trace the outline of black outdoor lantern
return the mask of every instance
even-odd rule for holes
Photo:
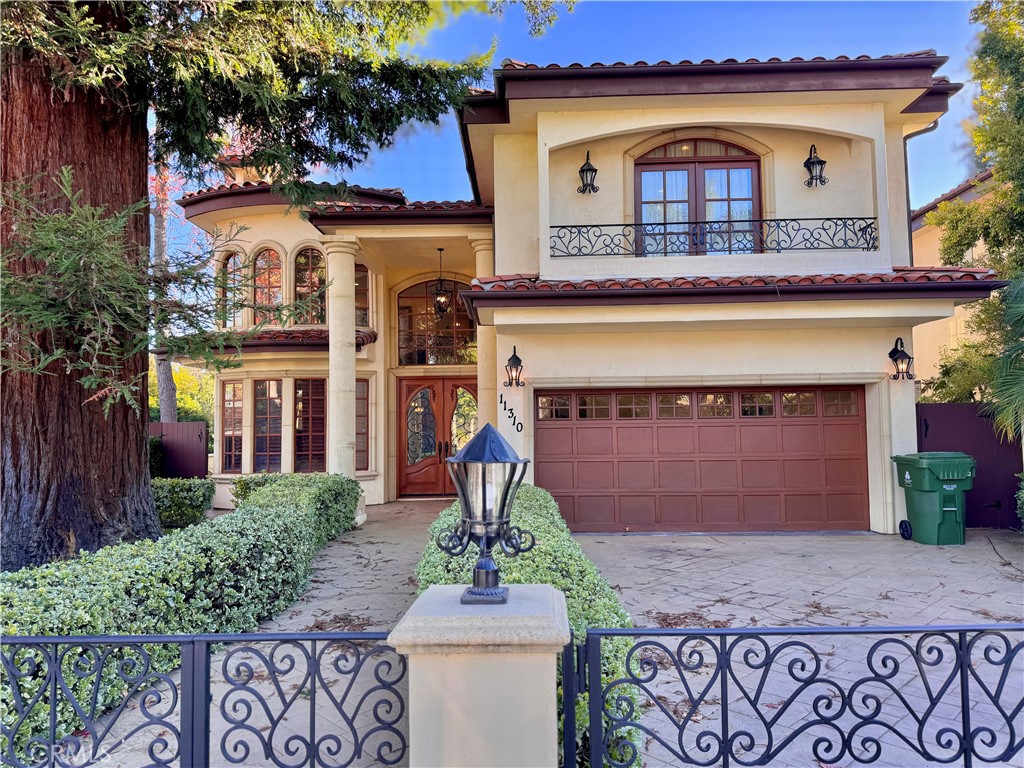
[[[456,527],[439,531],[436,540],[439,549],[456,558],[466,551],[471,541],[479,546],[479,554],[473,573],[473,585],[464,591],[461,604],[505,604],[508,599],[508,587],[499,587],[499,569],[490,552],[496,544],[510,557],[534,548],[535,539],[532,533],[510,524],[510,513],[518,489],[525,475],[530,460],[521,458],[489,422],[455,455],[446,460],[450,474],[455,484],[462,512],[461,519]]]
[[[508,359],[505,369],[507,379],[504,383],[504,387],[521,387],[526,385],[521,379],[521,375],[523,367],[522,361],[516,353],[516,348],[514,345],[512,354]]]
[[[588,149],[585,162],[579,169],[579,174],[582,184],[577,191],[582,194],[599,192],[599,187],[595,183],[597,172],[597,168],[590,163],[590,154]]]
[[[898,380],[902,379],[911,380],[915,379],[915,375],[910,371],[914,359],[904,350],[904,343],[902,339],[898,337],[895,342],[894,346],[888,355],[895,369],[895,373],[889,376],[893,380]]]
[[[827,161],[820,159],[817,153],[816,146],[812,144],[810,148],[809,155],[803,164],[809,175],[809,179],[803,183],[808,187],[812,187],[816,184],[823,185],[827,184],[829,180],[822,174]]]
[[[454,283],[447,281],[443,278],[442,259],[444,248],[437,248],[439,255],[439,274],[432,291],[434,312],[438,317],[443,316],[451,311],[452,307],[454,292]]]

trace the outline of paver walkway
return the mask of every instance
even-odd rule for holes
[[[367,521],[359,528],[343,535],[320,551],[314,561],[311,587],[291,607],[273,620],[262,623],[259,631],[272,632],[327,631],[390,631],[414,600],[417,588],[414,573],[428,540],[427,529],[440,511],[451,504],[451,500],[401,501],[367,507]]]

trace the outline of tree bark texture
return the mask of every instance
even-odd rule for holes
[[[177,423],[176,384],[173,377],[172,360],[168,353],[156,354],[156,373],[160,422],[165,423]],[[166,267],[168,262],[167,250],[168,246],[167,218],[166,211],[169,204],[166,193],[166,185],[156,184],[156,203],[151,210],[153,221],[154,261],[158,266]],[[158,325],[155,329],[157,340],[164,336],[165,329]],[[166,169],[156,168],[156,174],[167,173]]]
[[[46,376],[4,372],[0,405],[2,463],[0,563],[6,571],[50,561],[127,540],[157,537],[160,531],[149,486],[147,420],[122,403],[114,406],[105,418],[100,398],[88,401],[93,394],[81,385],[79,372],[68,373],[58,363]],[[92,92],[56,93],[47,70],[22,52],[4,50],[0,75],[3,183],[41,174],[38,190],[53,193],[52,180],[62,166],[71,166],[86,201],[115,211],[147,197],[148,148],[145,110],[123,111]],[[146,385],[147,355],[143,353],[130,360],[124,376],[138,382],[143,410],[147,403]],[[139,246],[137,258],[148,259],[148,217],[142,212],[132,224],[128,239]],[[9,221],[0,226],[0,247],[7,248]],[[15,265],[14,273],[40,269],[40,265]],[[4,339],[14,339],[18,328],[4,327]]]

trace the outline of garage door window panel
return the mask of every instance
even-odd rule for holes
[[[570,405],[570,396],[542,396],[538,398],[537,416],[538,420],[567,420],[571,418]]]
[[[817,416],[817,402],[816,393],[812,391],[801,391],[797,392],[782,392],[782,415],[787,417],[796,416]]]
[[[651,396],[648,394],[621,394],[617,396],[617,415],[618,419],[651,419]]]
[[[775,413],[774,406],[774,395],[770,392],[764,393],[742,393],[740,396],[740,413],[741,417],[774,417]]]
[[[577,416],[579,420],[598,419],[611,419],[610,396],[606,395],[580,395],[577,399]]]
[[[733,397],[732,393],[702,393],[699,395],[698,418],[733,418]]]
[[[825,391],[822,396],[823,398],[823,412],[825,416],[837,417],[838,416],[858,416],[859,414],[857,395],[856,391]]]
[[[658,419],[687,419],[692,417],[691,404],[691,398],[689,393],[665,393],[657,395],[658,409]]]

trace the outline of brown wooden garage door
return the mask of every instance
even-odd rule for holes
[[[776,389],[680,388],[633,390],[541,391],[536,394],[535,483],[553,493],[570,527],[578,531],[705,531],[866,530],[869,526],[868,513],[864,391],[862,387],[785,387]]]

